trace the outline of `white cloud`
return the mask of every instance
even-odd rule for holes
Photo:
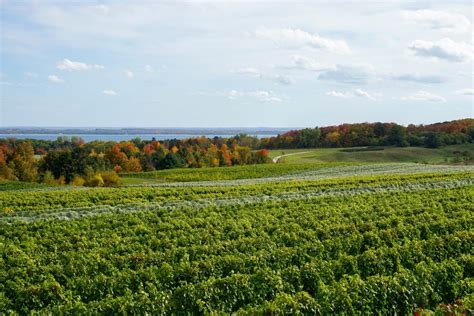
[[[112,90],[103,90],[102,93],[109,96],[115,96],[117,95],[116,91]]]
[[[408,48],[416,54],[416,55],[424,57],[431,57],[435,58],[442,59],[453,62],[471,62],[474,58],[474,47],[470,44],[463,42],[456,42],[448,38],[444,38],[436,42],[421,40],[417,40],[411,43]]]
[[[402,100],[409,101],[421,101],[440,102],[446,102],[446,100],[444,97],[431,93],[427,91],[419,90],[419,91],[411,95],[406,97],[402,97]]]
[[[354,91],[355,95],[361,97],[369,99],[374,101],[377,99],[374,96],[366,91],[359,89],[355,89]]]
[[[93,69],[102,69],[106,68],[102,65],[94,64],[88,64],[81,62],[69,60],[70,59],[65,58],[57,64],[57,68],[61,70],[72,71],[81,71]]]
[[[148,73],[153,73],[154,71],[153,67],[149,65],[146,65],[145,67],[145,71]]]
[[[438,30],[445,31],[443,32],[461,33],[469,31],[471,27],[471,23],[467,17],[461,14],[447,12],[443,11],[427,10],[417,10],[415,11],[404,11],[402,16],[406,19],[433,29]]]
[[[125,77],[126,76],[131,79],[134,78],[134,74],[131,70],[128,69],[124,70]]]
[[[467,89],[463,89],[455,91],[454,94],[461,95],[474,95],[474,88],[465,88]]]
[[[62,79],[55,75],[49,75],[48,78],[49,81],[53,83],[62,83],[63,81]]]
[[[346,42],[342,40],[336,40],[320,36],[317,34],[312,34],[299,29],[283,28],[271,28],[261,27],[254,31],[254,35],[258,38],[267,39],[278,43],[290,45],[307,46],[315,48],[322,49],[341,54],[346,54],[350,53],[350,49]]]
[[[350,94],[342,92],[333,91],[330,91],[326,92],[326,95],[334,97],[343,98],[350,98],[351,96]]]
[[[285,66],[284,67],[284,68],[293,69],[305,70],[318,72],[323,71],[331,70],[335,69],[335,66],[324,63],[320,63],[314,60],[307,57],[298,55],[294,55],[292,58],[292,62],[291,65]]]
[[[356,97],[365,98],[370,100],[375,101],[378,99],[375,97],[381,95],[377,93],[370,93],[361,89],[354,89],[356,90],[344,92],[334,91],[335,90],[326,92],[326,95],[329,96],[340,98],[351,98]]]
[[[242,91],[234,90],[228,91],[218,91],[209,93],[207,92],[200,92],[199,95],[212,96],[216,96],[225,97],[231,100],[236,100],[242,98],[251,98],[263,103],[273,103],[282,102],[284,98],[275,94],[273,91],[269,91],[259,90],[246,92]]]

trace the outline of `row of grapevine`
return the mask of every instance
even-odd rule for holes
[[[421,305],[428,308],[462,299],[466,308],[474,308],[474,248],[474,189],[470,181],[472,174],[434,174],[311,181],[290,181],[262,186],[254,185],[231,187],[142,188],[142,201],[128,212],[111,212],[70,221],[42,220],[27,222],[0,222],[0,312],[25,314],[34,310],[43,313],[101,313],[105,314],[124,313],[150,314],[235,312],[243,314],[290,313],[332,314],[337,313],[408,313]],[[325,195],[273,200],[258,200],[251,203],[212,204],[195,207],[191,204],[172,209],[162,209],[148,202],[147,196],[190,201],[200,198],[251,196],[253,191],[270,196],[282,194],[334,189],[386,186],[384,191],[371,190],[358,194]],[[16,195],[11,192],[2,200],[18,206],[25,198],[39,199],[37,204],[28,203],[25,210],[41,210],[49,199],[69,197],[65,204],[81,206],[80,195],[97,198],[96,203],[115,205],[114,199],[137,201],[138,188],[82,190],[26,192]],[[451,188],[431,188],[432,183],[465,181],[464,185]],[[399,186],[426,185],[414,190],[396,190]]]
[[[418,184],[423,188],[429,187],[428,183],[443,181],[457,183],[472,184],[472,173],[465,172],[463,173],[435,173],[400,175],[377,175],[361,177],[351,177],[331,179],[309,180],[296,180],[276,181],[264,183],[252,183],[236,185],[190,186],[151,186],[116,188],[94,188],[86,189],[7,191],[0,192],[0,209],[3,215],[18,211],[62,209],[67,208],[90,207],[98,205],[119,205],[135,203],[161,203],[173,201],[191,201],[200,199],[233,198],[240,198],[248,196],[266,195],[271,196],[278,194],[290,192],[315,192],[315,195],[333,190],[337,191],[353,189],[357,190],[373,188],[375,192],[377,187],[390,186],[395,187],[401,184],[411,183],[414,187]]]

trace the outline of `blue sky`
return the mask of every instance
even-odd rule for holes
[[[346,122],[391,121],[404,124],[436,122],[473,116],[473,17],[471,1],[297,1],[214,1],[163,2],[157,1],[0,1],[1,13],[0,126],[207,127],[288,127],[321,126]]]

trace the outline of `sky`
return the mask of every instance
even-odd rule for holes
[[[474,88],[473,7],[471,1],[209,1],[56,1],[0,0],[1,28],[0,63],[0,126],[129,127],[307,127],[374,121],[421,124],[474,117]]]

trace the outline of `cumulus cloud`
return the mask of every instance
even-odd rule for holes
[[[335,66],[324,63],[320,63],[310,58],[303,56],[297,55],[292,56],[292,61],[290,65],[284,66],[284,68],[292,69],[305,70],[318,72],[330,70],[334,70]]]
[[[231,100],[235,100],[243,98],[251,98],[263,103],[275,103],[283,101],[283,97],[277,95],[272,91],[257,90],[255,91],[247,91],[249,92],[234,90],[225,91],[224,92],[220,91],[208,93],[209,92],[200,92],[199,95],[214,96],[218,96],[225,97]]]
[[[427,91],[419,90],[419,91],[409,96],[401,98],[403,99],[401,100],[410,101],[420,101],[439,102],[446,102],[446,99],[443,97],[432,93]]]
[[[444,32],[461,33],[469,31],[471,27],[471,23],[467,17],[461,14],[447,12],[443,11],[427,10],[416,10],[414,11],[403,11],[403,17],[406,19],[427,27],[432,29],[444,31]]]
[[[112,90],[104,90],[101,92],[105,95],[110,96],[115,96],[117,95],[116,91]]]
[[[446,82],[446,80],[444,77],[433,75],[424,75],[417,73],[406,73],[408,74],[390,75],[389,78],[400,81],[404,81],[420,83],[429,84],[437,84]]]
[[[364,90],[360,89],[356,89],[352,91],[343,92],[337,91],[330,91],[326,92],[326,95],[329,96],[340,98],[352,98],[356,97],[365,98],[370,100],[375,101],[378,99],[375,97],[381,95],[377,93],[370,93]]]
[[[284,28],[271,28],[261,27],[254,31],[254,34],[257,38],[266,39],[273,41],[279,44],[288,45],[308,46],[314,48],[321,49],[341,54],[346,54],[350,53],[350,49],[346,41],[327,38],[298,29]]]
[[[366,84],[372,75],[372,71],[370,67],[362,66],[354,66],[338,65],[334,68],[329,70],[323,71],[319,74],[318,79],[326,81],[331,81],[339,83],[350,84]]]
[[[125,76],[131,79],[134,78],[134,74],[131,70],[127,69],[125,70],[124,71]]]
[[[463,89],[455,91],[454,94],[461,95],[474,95],[474,88],[465,88],[467,89]]]
[[[88,64],[81,62],[69,60],[70,59],[65,58],[57,64],[57,68],[61,70],[72,71],[81,71],[93,69],[102,69],[106,68],[102,65],[94,64]]]
[[[55,75],[49,75],[48,78],[49,81],[53,83],[62,83],[63,81],[62,79]]]
[[[429,57],[441,59],[453,62],[471,62],[474,58],[474,47],[470,44],[463,42],[456,42],[448,38],[444,38],[436,42],[421,40],[417,40],[411,43],[408,48],[417,55],[423,57]]]

